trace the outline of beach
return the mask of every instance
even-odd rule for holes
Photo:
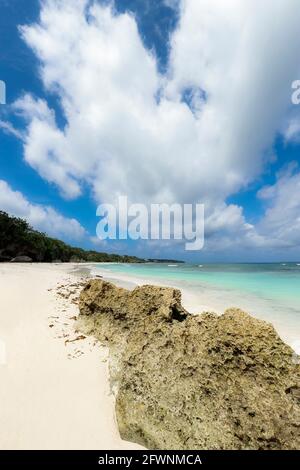
[[[0,375],[1,379],[0,400],[0,420],[1,426],[0,449],[95,449],[126,450],[143,449],[144,447],[121,439],[116,419],[115,402],[117,397],[111,392],[109,368],[109,348],[96,340],[94,335],[82,330],[76,330],[79,311],[78,304],[79,294],[89,278],[110,279],[116,285],[131,290],[138,285],[151,284],[155,286],[168,285],[179,287],[182,293],[182,307],[193,314],[211,310],[221,315],[223,305],[207,291],[191,289],[183,280],[180,284],[175,280],[138,276],[126,272],[137,268],[131,266],[91,263],[27,263],[1,263],[0,270],[1,315],[0,320]],[[279,335],[296,350],[293,340],[299,338],[296,322],[293,335],[289,334],[293,324],[291,316],[288,328],[281,327],[285,321],[277,322]],[[227,297],[223,299],[224,309],[231,306]],[[270,323],[276,324],[276,318],[271,317]],[[259,310],[257,318],[265,316]],[[135,315],[139,315],[139,311],[134,309]],[[144,306],[150,308],[149,301]],[[124,439],[131,437],[125,433]]]
[[[69,264],[10,264],[2,263],[0,267],[0,291],[1,305],[0,328],[0,375],[1,379],[0,398],[0,421],[1,425],[0,442],[0,449],[137,449],[141,446],[121,440],[115,420],[114,409],[114,399],[110,392],[106,350],[95,344],[91,338],[65,343],[67,339],[71,341],[79,336],[74,331],[72,318],[78,314],[78,307],[75,303],[56,294],[57,285],[77,283],[80,279],[80,274],[76,273],[76,265]]]
[[[291,348],[281,340],[273,326],[237,308],[228,309],[221,315],[210,312],[192,314],[185,309],[179,289],[144,284],[132,290],[120,287],[103,279],[90,279],[80,294],[78,328],[84,335],[96,338],[110,349],[110,375],[116,398],[115,408],[119,431],[123,439],[138,443],[151,450],[194,450],[207,449],[262,450],[299,449],[299,417],[300,379],[299,358]]]

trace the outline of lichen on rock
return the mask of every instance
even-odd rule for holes
[[[78,327],[87,334],[92,334],[109,346],[111,354],[111,375],[116,394],[116,412],[120,433],[124,439],[136,442],[152,449],[297,449],[300,445],[300,365],[295,363],[293,350],[281,341],[272,325],[254,318],[238,309],[230,309],[220,316],[214,313],[190,314],[181,306],[181,294],[178,289],[143,286],[130,291],[101,280],[90,280],[80,295]]]

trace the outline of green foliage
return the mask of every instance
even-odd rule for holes
[[[96,251],[87,251],[80,248],[73,247],[59,240],[51,238],[44,234],[32,229],[27,222],[19,218],[13,217],[4,212],[0,211],[0,260],[5,261],[18,256],[29,256],[34,261],[47,262],[51,262],[55,260],[60,260],[63,262],[76,261],[99,262],[145,262],[143,260],[133,256],[123,256],[115,254],[100,253]]]

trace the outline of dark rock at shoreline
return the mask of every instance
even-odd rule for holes
[[[111,359],[110,369],[112,382],[116,387],[116,414],[121,435],[124,439],[136,442],[153,449],[298,449],[300,445],[300,367],[292,349],[283,343],[272,326],[237,309],[230,309],[220,316],[213,313],[190,315],[181,305],[181,292],[175,289],[145,286],[129,291],[100,280],[90,280],[80,295],[80,312],[78,326],[86,334],[92,334],[110,347]]]
[[[15,263],[19,262],[24,263],[29,263],[33,262],[32,258],[31,258],[27,256],[18,256],[14,258],[9,262]]]

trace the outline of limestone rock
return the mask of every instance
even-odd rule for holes
[[[16,257],[12,259],[11,258],[11,262],[29,263],[33,262],[32,258],[31,258],[27,256],[18,256]]]
[[[124,439],[136,442],[152,449],[297,449],[300,445],[300,367],[291,348],[283,343],[272,326],[237,309],[230,309],[220,316],[213,313],[190,315],[181,305],[181,294],[179,290],[152,286],[143,286],[130,291],[116,287],[112,284],[101,280],[91,280],[85,287],[80,296],[79,327],[87,334],[93,334],[102,342],[106,342],[110,347],[112,363],[111,370],[113,383],[117,385],[116,412],[121,435]]]

